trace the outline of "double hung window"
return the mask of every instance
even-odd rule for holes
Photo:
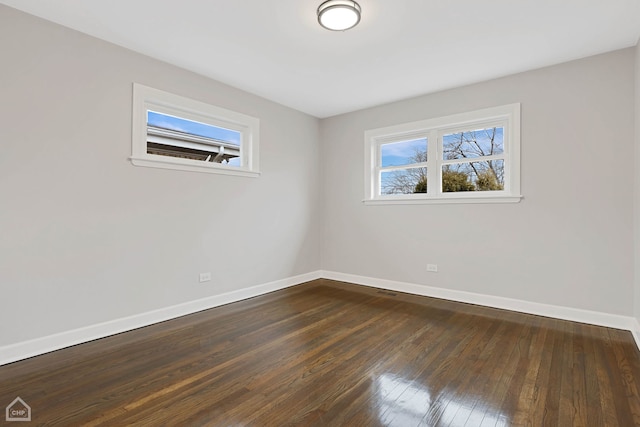
[[[520,200],[520,104],[498,107],[367,131],[365,135],[365,203],[427,203],[516,202]]]

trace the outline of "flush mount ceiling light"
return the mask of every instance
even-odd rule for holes
[[[318,7],[317,14],[319,24],[325,28],[334,31],[343,31],[352,28],[360,22],[361,10],[360,6],[356,1],[340,0],[329,0],[324,2]]]

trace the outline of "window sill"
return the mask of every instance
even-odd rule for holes
[[[508,203],[518,203],[524,197],[520,195],[521,196],[496,196],[474,197],[457,197],[435,198],[401,198],[367,199],[363,200],[364,205],[387,205],[410,204],[485,204]]]
[[[206,164],[198,164],[191,161],[173,158],[163,159],[158,159],[150,157],[132,157],[129,158],[133,165],[139,166],[175,170],[206,173],[217,174],[231,175],[247,177],[258,177],[261,173],[257,171],[252,171],[235,167],[229,168],[212,163]]]

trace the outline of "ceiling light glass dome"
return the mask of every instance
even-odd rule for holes
[[[318,7],[317,14],[320,25],[327,29],[334,31],[343,31],[354,27],[359,23],[361,15],[361,9],[358,3],[354,1],[342,0],[327,0]]]

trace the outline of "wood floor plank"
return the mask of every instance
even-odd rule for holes
[[[610,369],[609,360],[607,356],[612,350],[609,341],[608,331],[592,330],[594,338],[594,353],[596,357],[596,364],[595,369],[600,391],[599,397],[600,401],[600,412],[604,421],[604,425],[608,425],[615,426],[622,425],[616,406],[616,398],[615,393],[611,393],[610,390],[616,390],[620,386],[612,380],[615,375],[614,370]]]
[[[574,414],[573,421],[573,425],[580,426],[586,426],[590,423],[587,414],[587,392],[586,379],[587,375],[586,366],[586,348],[585,341],[581,326],[582,325],[573,325],[573,355],[571,386],[573,408]]]
[[[605,424],[604,416],[601,410],[601,386],[599,382],[597,373],[598,365],[597,353],[598,341],[593,336],[590,330],[597,329],[586,325],[580,325],[582,335],[583,335],[585,344],[584,347],[584,381],[587,412],[587,420],[594,425],[612,425],[610,424]]]
[[[400,293],[326,280],[316,281],[0,367],[0,408],[19,396],[33,408],[33,425],[62,426],[152,425],[271,426],[473,426],[640,426],[640,354],[629,332]]]
[[[634,360],[637,354],[637,349],[633,348],[629,343],[624,341],[619,331],[611,331],[610,334],[619,336],[616,340],[616,345],[611,346],[616,359],[619,373],[619,377],[626,393],[626,400],[629,406],[629,416],[634,425],[640,424],[640,395],[638,391],[640,378],[634,375],[634,370],[632,366]]]
[[[562,326],[560,354],[562,358],[561,366],[565,367],[559,373],[560,377],[558,411],[558,415],[559,425],[574,425],[574,415],[572,386],[573,358],[573,346],[572,337],[569,331],[571,325],[567,322],[563,322]]]

